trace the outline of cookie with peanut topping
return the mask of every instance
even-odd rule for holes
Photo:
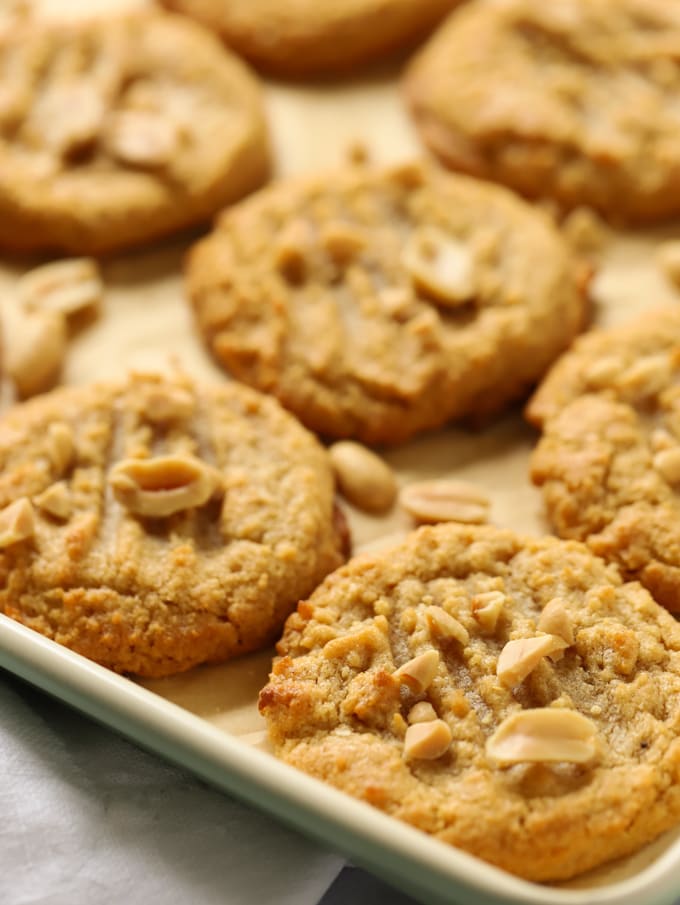
[[[139,244],[208,219],[217,210],[262,184],[268,172],[267,136],[260,91],[254,76],[212,35],[187,19],[156,11],[65,23],[27,23],[0,34],[0,71],[3,75],[0,102],[0,246],[12,250],[60,249],[76,253],[97,253]]]
[[[282,759],[414,826],[516,874],[538,881],[563,879],[637,849],[680,820],[680,625],[637,583],[624,583],[616,570],[579,543],[552,538],[530,539],[498,528],[440,525],[423,527],[389,550],[357,557],[331,575],[288,619],[269,681],[260,694],[260,709],[266,718],[274,750]]]
[[[324,74],[351,73],[355,66],[366,63],[413,44],[426,35],[441,18],[458,4],[461,0],[325,0],[321,3],[311,0],[280,1],[272,0],[163,0],[164,6],[193,17],[217,31],[234,50],[264,70],[288,77],[306,77]]]
[[[661,604],[680,613],[680,359],[680,309],[674,307],[650,312],[631,323],[612,329],[594,331],[584,336],[555,365],[527,406],[527,417],[545,431],[532,457],[531,474],[534,483],[541,486],[549,519],[560,536],[583,540],[598,554],[616,563],[627,576],[640,580]]]
[[[530,197],[552,198],[563,208],[593,207],[614,221],[650,222],[680,213],[680,173],[677,166],[680,120],[676,100],[680,82],[677,48],[680,38],[680,7],[665,0],[553,0],[549,3],[521,0],[490,3],[474,0],[455,11],[410,65],[405,78],[405,95],[424,143],[445,163],[455,169],[505,184]]]
[[[217,662],[272,643],[295,604],[344,559],[348,534],[335,508],[333,478],[328,456],[318,442],[272,399],[234,383],[204,388],[181,376],[169,378],[137,374],[123,382],[55,390],[13,408],[0,422],[0,612],[116,671],[162,677],[204,662]]]
[[[454,418],[486,415],[525,393],[583,325],[584,299],[566,246],[546,217],[503,189],[450,174],[423,162],[385,168],[349,168],[331,174],[278,183],[223,213],[213,233],[194,246],[188,262],[187,287],[202,335],[215,358],[237,378],[275,396],[310,428],[328,436],[354,438],[370,443],[395,443]]]

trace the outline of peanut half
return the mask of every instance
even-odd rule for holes
[[[466,628],[454,617],[441,607],[436,605],[432,605],[427,607],[425,612],[430,629],[441,638],[446,640],[453,639],[459,642],[464,646],[469,643],[469,634]]]
[[[221,478],[218,472],[193,456],[185,455],[172,455],[146,459],[126,459],[114,466],[108,478],[116,499],[130,511],[138,515],[154,517],[164,517],[183,510],[204,505],[221,487]]]
[[[67,335],[66,322],[63,315],[57,311],[27,310],[16,304],[5,304],[2,314],[3,333],[8,339],[4,351],[4,369],[13,382],[20,397],[25,398],[49,389],[54,383],[59,373],[66,353]]]
[[[69,317],[74,316],[81,312],[95,310],[100,304],[103,293],[102,282],[96,261],[90,257],[58,261],[33,269],[20,278],[17,288],[20,303],[29,311],[50,311]]]
[[[395,671],[394,675],[415,692],[420,694],[427,689],[437,674],[439,663],[439,653],[432,649],[413,658],[405,663]]]
[[[573,645],[574,641],[574,632],[572,622],[563,602],[558,598],[553,598],[543,609],[538,621],[537,630],[560,637],[565,641],[567,646]]]
[[[409,239],[404,249],[403,262],[414,286],[442,306],[455,307],[465,304],[476,295],[475,262],[469,246],[465,243],[434,226],[427,226],[416,231]]]
[[[352,441],[340,441],[329,446],[329,455],[336,477],[340,491],[350,503],[363,510],[374,513],[386,512],[393,504],[397,493],[397,484],[393,471],[379,456],[360,444]]]
[[[531,638],[523,638],[507,642],[499,655],[496,671],[497,676],[503,686],[512,687],[518,684],[527,677],[544,657],[568,647],[563,638],[550,634],[546,634]]]
[[[493,633],[496,629],[498,621],[507,601],[506,595],[500,591],[481,592],[475,596],[472,601],[472,612],[473,616],[485,633]]]
[[[406,760],[417,759],[433,760],[439,758],[449,749],[452,738],[452,733],[447,723],[440,719],[436,719],[424,722],[416,722],[409,726],[405,734],[403,754]]]
[[[0,511],[0,548],[5,548],[34,536],[35,528],[34,510],[28,498],[24,497],[18,499]]]
[[[455,480],[442,479],[437,480],[418,482],[408,485],[401,490],[399,498],[400,505],[419,523],[431,523],[451,521],[474,524],[482,524],[488,520],[490,504],[489,498],[475,486],[466,482]]]
[[[595,757],[597,731],[595,725],[588,719],[576,711],[556,707],[528,709],[513,713],[502,722],[496,731],[487,741],[486,750],[489,757],[500,764],[511,764],[525,762],[548,763],[555,762],[586,763]]]

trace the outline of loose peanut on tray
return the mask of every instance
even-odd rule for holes
[[[374,513],[383,513],[391,507],[397,495],[397,483],[391,468],[375,453],[358,443],[350,441],[341,441],[330,445],[329,453],[340,491],[347,500],[359,508]]]
[[[103,293],[103,286],[96,261],[91,258],[77,258],[53,262],[34,269],[23,275],[17,285],[17,293],[19,301],[27,310],[48,311],[59,313],[68,318],[85,311],[95,310],[100,304]]]
[[[474,524],[481,524],[488,520],[490,504],[489,498],[475,486],[463,481],[443,479],[413,483],[403,488],[399,495],[400,505],[419,523],[430,523],[452,521]]]
[[[2,313],[3,335],[8,338],[4,350],[4,370],[13,382],[20,397],[25,398],[49,389],[57,379],[66,353],[67,335],[66,321],[62,314],[55,311],[27,310],[15,304],[5,304]]]

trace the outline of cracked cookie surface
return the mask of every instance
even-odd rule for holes
[[[537,881],[566,878],[636,849],[680,820],[680,625],[637,583],[623,583],[617,572],[579,543],[552,538],[530,539],[491,527],[464,528],[444,525],[419,529],[398,546],[380,554],[359,556],[330,576],[287,622],[270,679],[259,698],[276,753],[289,763],[437,837],[505,869]]]
[[[327,455],[314,438],[272,400],[234,383],[215,388],[196,386],[187,379],[133,375],[125,382],[56,390],[12,409],[0,422],[0,612],[115,670],[147,676],[169,675],[203,662],[215,662],[271,644],[293,606],[345,557],[347,537],[334,507],[333,479]]]
[[[182,17],[151,12],[66,24],[28,23],[2,33],[0,44],[0,245],[10,250],[59,249],[77,253],[97,253],[144,242],[207,219],[215,211],[263,183],[268,171],[267,136],[259,87],[250,72],[209,33]]]
[[[455,169],[502,182],[531,197],[552,197],[565,206],[591,205],[615,221],[644,222],[675,215],[680,211],[680,170],[676,164],[680,147],[680,109],[677,104],[680,76],[676,48],[680,39],[680,7],[665,0],[557,0],[542,4],[527,0],[510,0],[504,3],[471,2],[452,15],[412,64],[405,77],[405,93],[423,140],[440,158]]]
[[[355,65],[375,59],[399,48],[414,44],[461,0],[326,0],[322,3],[311,0],[288,0],[284,3],[272,0],[162,0],[167,7],[194,17],[219,33],[234,50],[266,70],[288,76],[305,76],[346,71]]]
[[[237,378],[275,396],[310,428],[329,436],[357,438],[369,443],[396,442],[457,417],[486,415],[526,392],[582,326],[584,304],[567,248],[549,220],[504,189],[450,174],[431,165],[416,163],[382,169],[348,168],[331,174],[281,183],[226,211],[212,234],[195,246],[188,261],[187,288],[202,335],[217,360]]]
[[[527,406],[527,417],[545,431],[532,457],[531,477],[542,489],[549,518],[559,535],[584,540],[596,553],[617,563],[626,574],[640,580],[661,604],[678,613],[680,605],[680,311],[676,307],[649,312],[632,323],[614,329],[594,331],[577,340],[572,349],[559,359]]]

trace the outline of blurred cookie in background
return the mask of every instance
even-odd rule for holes
[[[321,3],[314,0],[247,0],[161,0],[167,7],[194,17],[217,31],[232,48],[259,68],[279,75],[296,77],[350,72],[352,68],[413,44],[424,37],[441,18],[458,4],[461,0],[327,0]]]
[[[551,197],[568,209],[586,203],[615,221],[649,222],[680,213],[680,108],[676,102],[680,85],[680,5],[662,0],[555,0],[551,3],[511,0],[503,3],[471,2],[453,14],[408,67],[404,85],[406,98],[424,142],[445,164],[473,175],[498,180],[532,198]]]
[[[65,23],[34,22],[4,31],[0,37],[0,71],[4,72],[0,102],[0,247],[11,250],[59,249],[74,253],[94,254],[139,244],[205,220],[216,210],[262,184],[268,173],[268,143],[259,85],[244,65],[221,46],[211,34],[186,19],[160,13],[142,13]]]

